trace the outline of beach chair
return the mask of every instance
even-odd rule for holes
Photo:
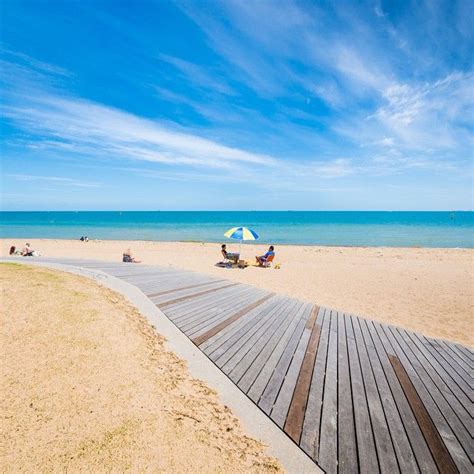
[[[272,262],[274,259],[275,255],[270,255],[266,260],[261,263],[261,266],[264,267],[270,267]]]
[[[223,263],[226,264],[237,264],[239,260],[240,256],[240,254],[231,253],[227,253],[223,251],[222,250],[222,254],[224,258]]]

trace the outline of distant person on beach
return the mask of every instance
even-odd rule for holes
[[[9,255],[21,255],[21,251],[18,249],[16,249],[16,246],[11,246],[9,251]]]
[[[30,243],[26,243],[24,248],[23,249],[21,253],[22,256],[34,256],[34,251],[35,250],[31,249]]]
[[[274,248],[274,247],[275,246],[271,245],[266,253],[262,256],[256,256],[256,260],[259,265],[262,266],[266,264],[270,257],[272,257],[272,260],[275,255]]]
[[[221,252],[224,258],[225,259],[233,261],[236,263],[238,260],[240,256],[240,254],[227,252],[226,248],[226,244],[222,244],[221,248]]]
[[[130,247],[124,251],[122,261],[126,263],[141,263],[141,261],[133,257]]]
[[[88,242],[89,240],[87,236],[81,236],[80,241],[84,242]]]

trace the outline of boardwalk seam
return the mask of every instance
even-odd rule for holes
[[[206,294],[214,292],[225,289],[230,287],[239,285],[239,283],[232,283],[221,287],[215,288],[201,292],[192,294],[187,296],[180,297],[172,300],[168,300],[164,302],[157,303],[156,305],[160,308],[166,307],[172,305],[179,303],[179,302],[205,295]]]
[[[188,286],[171,289],[155,293],[147,294],[146,294],[149,298],[153,298],[159,296],[170,293],[181,291],[188,289],[204,286],[225,281],[226,280],[215,280],[217,281],[212,281],[195,285],[190,285]]]
[[[305,353],[294,389],[292,398],[284,425],[284,430],[295,442],[299,444],[301,438],[304,421],[304,417],[308,399],[314,367],[319,347],[319,343],[321,328],[317,323],[317,317],[320,310],[319,306],[315,305],[312,310],[311,315],[304,328],[311,329],[311,333],[308,342]],[[311,328],[307,327],[309,322],[314,315],[314,320],[312,321]],[[309,363],[309,372],[306,376],[303,371],[307,369]],[[303,400],[297,400],[298,395],[303,397]],[[315,345],[314,352],[310,352],[312,349],[312,345]],[[298,417],[297,421],[293,422],[293,417]],[[289,425],[289,420],[294,425]],[[301,406],[296,405],[301,402]],[[296,428],[297,433],[293,431]],[[302,409],[302,415],[300,412]]]
[[[413,457],[418,468],[419,472],[424,472],[420,464],[421,460],[418,460],[412,439],[407,429],[406,423],[403,416],[401,414],[401,409],[400,404],[397,400],[397,398],[394,394],[392,386],[387,375],[385,367],[382,361],[380,352],[377,348],[374,337],[372,333],[369,328],[369,324],[371,324],[374,332],[379,340],[381,349],[389,361],[389,355],[385,349],[385,348],[378,333],[377,328],[373,325],[371,321],[364,320],[367,330],[368,337],[372,340],[374,347],[376,353],[387,385],[392,397],[395,406],[397,410],[400,421],[405,433],[407,441],[410,446]],[[385,414],[385,407],[383,404],[384,412]],[[409,405],[410,411],[412,407]],[[394,374],[395,378],[396,376],[395,372]],[[397,460],[399,464],[399,462],[397,456]]]
[[[435,425],[414,385],[400,360],[395,356],[389,356],[389,359],[411,407],[434,458],[437,466],[441,473],[455,473],[459,472]],[[432,441],[427,440],[433,437]]]
[[[409,346],[408,348],[411,352],[413,356],[420,365],[419,369],[411,362],[407,352],[407,349],[397,341],[398,344],[401,350],[409,361],[417,377],[421,384],[425,389],[434,404],[437,408],[441,416],[445,421],[462,450],[465,452],[466,457],[470,460],[470,455],[466,450],[462,442],[460,441],[455,429],[447,418],[445,412],[439,404],[436,398],[434,397],[432,392],[425,382],[425,378],[420,375],[420,371],[424,371],[435,387],[437,388],[440,395],[451,409],[453,415],[462,425],[465,428],[454,410],[451,406],[449,402],[445,397],[443,391],[438,387],[424,367],[420,359],[413,350]],[[395,330],[403,337],[399,330],[396,328],[389,328],[393,334]],[[440,432],[432,419],[432,424],[436,427],[436,431]],[[420,395],[418,394],[421,401],[425,405]],[[445,444],[447,452],[450,452]],[[429,412],[425,409],[430,417]],[[406,341],[404,341],[404,342],[406,346]],[[408,378],[409,376],[407,372]]]
[[[214,335],[215,335],[219,332],[224,328],[236,321],[249,312],[262,304],[273,296],[274,296],[274,293],[270,293],[262,298],[256,302],[249,305],[229,318],[200,336],[196,338],[192,339],[193,343],[198,346]]]

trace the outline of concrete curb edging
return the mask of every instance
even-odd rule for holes
[[[228,406],[240,421],[244,429],[249,435],[262,441],[267,447],[267,454],[278,459],[287,472],[300,474],[324,472],[278,427],[209,360],[152,302],[144,293],[135,286],[102,271],[88,269],[76,266],[44,262],[29,262],[25,265],[35,265],[64,271],[89,278],[122,295],[153,325],[158,333],[166,338],[166,347],[187,362],[188,370],[192,376],[205,382],[216,391],[221,402]],[[13,260],[0,259],[5,263]]]

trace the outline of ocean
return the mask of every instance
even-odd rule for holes
[[[128,211],[33,212],[12,212],[2,211],[0,215],[0,234],[2,238],[32,238],[77,239],[86,234],[90,239],[225,242],[224,232],[234,226],[248,226],[259,234],[261,243],[339,246],[441,247],[474,248],[474,213],[467,211],[445,212],[388,212],[336,211],[234,211],[230,212],[200,211]]]

